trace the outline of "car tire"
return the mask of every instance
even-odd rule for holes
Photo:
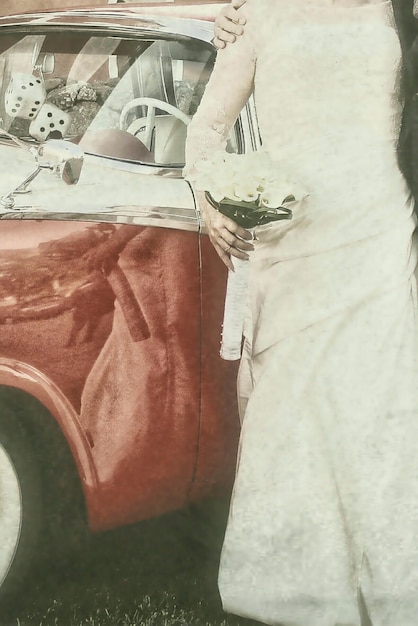
[[[17,591],[22,589],[22,585],[32,565],[36,560],[36,553],[39,548],[39,541],[42,524],[42,493],[39,467],[27,434],[19,422],[3,405],[0,409],[0,570],[0,607],[1,613],[9,609],[13,598]]]

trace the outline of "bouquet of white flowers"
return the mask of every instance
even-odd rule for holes
[[[232,219],[245,228],[252,228],[272,221],[292,219],[292,211],[287,205],[296,200],[294,183],[280,171],[280,167],[272,161],[267,152],[259,151],[241,155],[233,153],[217,152],[212,160],[202,161],[197,165],[197,174],[195,178],[196,189],[204,190],[208,199],[218,210]]]
[[[204,191],[209,202],[218,210],[248,230],[274,221],[292,219],[293,213],[289,206],[301,199],[305,194],[282,172],[280,166],[272,160],[266,151],[257,151],[243,155],[221,152],[217,152],[212,160],[202,161],[195,165],[194,182],[196,189]],[[223,325],[221,349],[221,357],[227,360],[235,360],[241,357],[242,335],[248,287],[248,262],[233,258],[234,272],[230,272],[228,278]]]

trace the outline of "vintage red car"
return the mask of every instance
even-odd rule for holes
[[[205,497],[228,492],[232,484],[239,427],[235,397],[236,362],[222,361],[219,355],[226,272],[204,232],[192,189],[182,175],[187,125],[196,110],[214,64],[213,21],[222,3],[183,2],[126,4],[0,18],[0,557],[0,597],[5,598],[17,589],[30,565],[38,560],[43,538],[53,542],[55,525],[68,529],[80,510],[90,530],[96,532],[163,514]],[[228,150],[241,153],[256,148],[259,136],[251,100],[230,134]]]

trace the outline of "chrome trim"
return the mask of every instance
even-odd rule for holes
[[[3,17],[0,18],[0,30],[26,33],[30,30],[58,30],[71,28],[75,30],[101,30],[104,34],[121,36],[144,37],[158,37],[170,35],[177,38],[182,37],[200,40],[210,45],[213,37],[213,22],[200,19],[193,19],[186,17],[170,17],[146,12],[142,9],[127,11],[97,11],[93,9],[88,11],[84,10],[77,10],[59,11],[48,13],[44,12]],[[138,33],[138,29],[142,29],[142,33]]]
[[[240,114],[244,121],[245,120],[244,124],[243,133],[244,138],[249,137],[250,138],[251,148],[253,150],[257,150],[261,149],[262,144],[260,135],[257,123],[257,117],[254,96],[252,95],[249,100],[245,108],[245,117],[244,115],[244,111]]]
[[[92,164],[99,165],[106,168],[152,176],[156,176],[166,178],[179,179],[183,178],[182,172],[184,165],[182,164],[177,166],[162,165],[126,160],[120,158],[90,153],[84,150],[85,161]],[[18,147],[13,144],[11,139],[0,136],[0,146],[6,146],[12,148]],[[29,149],[32,147],[36,149],[40,145],[37,141],[33,140],[25,142],[25,146]]]
[[[10,210],[0,210],[0,220],[42,220],[65,221],[96,222],[102,222],[122,224],[132,224],[140,226],[148,226],[181,230],[199,233],[199,220],[194,209],[182,209],[171,207],[150,207],[124,206],[106,207],[94,213],[49,211],[32,205]]]
[[[149,163],[143,163],[135,161],[124,160],[119,158],[102,155],[98,155],[87,152],[85,152],[85,158],[86,162],[107,168],[112,169],[151,176],[176,179],[183,179],[182,172],[184,165],[174,166],[161,165]]]

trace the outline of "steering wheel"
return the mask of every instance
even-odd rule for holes
[[[143,125],[143,118],[134,120],[128,127],[127,120],[129,112],[134,108],[141,106],[147,107],[147,112],[145,128],[145,132],[141,140],[149,150],[151,145],[152,134],[155,122],[155,110],[160,109],[172,115],[187,126],[192,119],[175,106],[155,98],[145,97],[139,97],[132,100],[125,105],[121,113],[119,125],[121,130],[125,130],[134,136]]]

